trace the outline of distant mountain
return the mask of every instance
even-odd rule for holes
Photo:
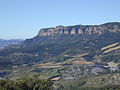
[[[81,57],[83,58],[87,61],[91,61],[97,63],[106,63],[112,61],[116,62],[120,62],[120,37],[120,23],[118,22],[110,22],[112,23],[107,23],[99,25],[85,25],[65,26],[59,26],[52,28],[45,28],[40,30],[37,36],[33,37],[35,38],[28,39],[16,45],[12,45],[0,51],[0,64],[5,65],[10,64],[12,65],[29,64],[37,62],[41,63],[48,62],[62,62],[79,55],[85,54],[85,55]],[[109,47],[109,45],[113,45],[112,47]],[[114,46],[115,42],[117,44]],[[111,58],[111,57],[115,57],[116,58]],[[108,46],[108,48],[104,48],[107,47]]]
[[[13,44],[17,44],[23,41],[22,39],[14,39],[8,40],[0,39],[0,49],[4,48],[5,47]]]

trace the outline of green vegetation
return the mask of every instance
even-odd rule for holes
[[[89,87],[81,88],[73,87],[75,88],[71,87],[67,88],[62,88],[62,87],[59,89],[57,90],[120,90],[120,86],[118,85],[112,85],[108,86],[95,88],[96,87]]]
[[[70,80],[63,80],[55,83],[56,86],[58,86],[58,90],[120,90],[120,78],[119,80],[120,74],[104,74],[106,75],[94,76],[95,77],[82,78]]]
[[[39,78],[35,76],[33,77],[29,78],[31,77],[23,77],[16,80],[0,80],[0,90],[52,90],[52,86],[53,82],[49,79],[39,79]]]

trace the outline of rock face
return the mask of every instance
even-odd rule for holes
[[[116,22],[112,23],[107,23],[100,25],[82,25],[68,26],[59,26],[52,28],[44,28],[39,31],[38,36],[47,36],[59,34],[103,34],[107,32],[116,32],[114,33],[119,32],[120,32],[120,23]]]

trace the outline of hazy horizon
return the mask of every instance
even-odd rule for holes
[[[80,25],[78,24],[87,25],[97,25],[109,22],[119,22],[120,20],[120,11],[119,13],[120,4],[119,6],[120,1],[118,0],[62,0],[58,1],[54,0],[49,1],[45,0],[34,0],[36,1],[28,0],[22,0],[18,1],[14,0],[1,0],[0,3],[0,12],[1,10],[0,19],[0,39],[26,39],[31,38],[37,35],[37,34],[41,28],[54,27],[60,25],[66,26],[71,25]]]

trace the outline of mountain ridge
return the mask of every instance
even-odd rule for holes
[[[67,31],[67,33],[59,33],[59,31],[63,29],[59,29],[53,28],[52,31],[49,28],[45,29],[41,29],[38,34],[34,38],[28,39],[16,45],[11,45],[0,51],[0,61],[4,62],[3,61],[3,60],[9,62],[15,63],[13,64],[20,63],[18,64],[24,63],[41,62],[50,62],[48,61],[58,62],[66,60],[67,59],[63,56],[66,55],[70,56],[66,58],[71,58],[71,56],[79,54],[90,53],[87,55],[83,57],[87,59],[85,60],[93,60],[96,55],[98,56],[99,55],[97,51],[98,51],[105,46],[118,42],[119,44],[120,40],[120,23],[114,22],[113,23],[109,23],[101,24],[102,28],[100,30],[95,27],[99,27],[99,24],[98,26],[94,25],[88,25],[82,26],[85,33],[77,34],[74,29],[74,33],[68,33],[68,31],[72,29],[69,28],[77,28],[75,29],[78,30],[80,26],[79,25],[73,26],[68,26]],[[119,62],[119,58],[118,57],[117,62]],[[97,58],[96,61],[98,60]],[[92,26],[92,30],[91,28]],[[64,29],[62,30],[64,31]],[[45,31],[45,35],[44,33]],[[111,53],[110,51],[109,53]],[[103,57],[102,59],[104,59]],[[101,33],[102,32],[104,33]],[[16,54],[17,53],[19,54]]]
[[[119,27],[120,23],[120,22],[110,22],[108,23],[97,25],[81,25],[67,26],[62,26],[60,25],[55,27],[47,28],[40,29],[39,34],[38,32],[38,36],[46,36],[58,34],[94,34],[92,33],[97,34],[104,34],[106,31],[106,27],[113,30],[109,31],[110,32],[120,32],[120,25]]]

